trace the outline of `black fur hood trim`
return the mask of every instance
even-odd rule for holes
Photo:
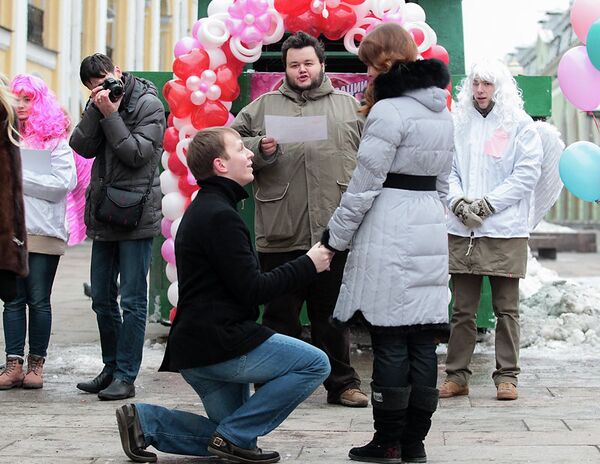
[[[378,75],[374,81],[374,93],[375,101],[396,97],[403,95],[409,91],[434,87],[445,89],[451,80],[447,66],[442,62],[435,59],[430,60],[421,60],[405,63],[397,63],[388,72]]]

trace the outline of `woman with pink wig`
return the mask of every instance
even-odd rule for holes
[[[33,388],[43,388],[43,369],[51,331],[51,309],[50,302],[51,292],[60,257],[65,252],[68,236],[65,218],[68,192],[76,186],[76,174],[74,158],[68,143],[68,119],[54,95],[40,78],[25,74],[19,74],[11,82],[11,90],[17,100],[16,112],[20,124],[21,148],[23,159],[23,190],[25,202],[25,218],[27,233],[29,276],[17,279],[17,297],[4,306],[3,318],[7,361],[7,368],[0,376],[0,389],[9,389],[14,387]],[[27,370],[23,370],[27,327],[26,307],[29,309],[29,352],[27,358]],[[49,155],[49,163],[44,164],[43,159]]]

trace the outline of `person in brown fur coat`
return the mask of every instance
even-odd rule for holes
[[[13,106],[13,98],[6,84],[6,78],[0,74],[0,298],[5,302],[13,300],[16,295],[16,277],[27,277],[28,271],[27,246],[26,248],[27,235],[25,223],[20,151],[18,143],[19,135],[16,128],[18,123]]]

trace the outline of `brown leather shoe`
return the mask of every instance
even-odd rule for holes
[[[456,396],[463,396],[469,394],[469,389],[468,385],[461,385],[455,382],[446,380],[439,388],[439,398],[448,398]]]
[[[511,383],[505,382],[497,385],[497,400],[515,400],[518,398],[518,394],[516,386]]]
[[[367,407],[368,403],[368,398],[366,394],[357,388],[349,388],[340,394],[338,398],[334,400],[328,400],[329,403],[341,404],[341,405],[349,407]]]

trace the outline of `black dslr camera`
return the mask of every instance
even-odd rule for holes
[[[120,81],[115,79],[111,77],[109,77],[104,80],[102,87],[105,89],[109,90],[109,98],[111,102],[115,102],[124,94],[124,89],[123,85]]]

